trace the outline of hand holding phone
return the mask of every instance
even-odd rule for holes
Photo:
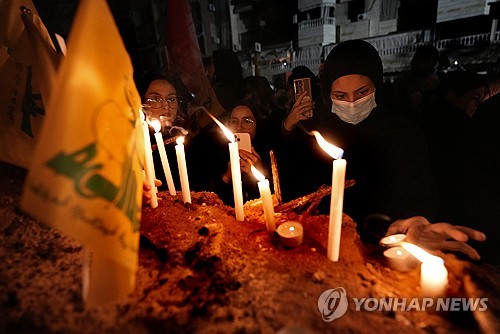
[[[293,83],[294,87],[294,94],[295,100],[297,100],[299,96],[305,92],[306,92],[306,95],[303,100],[308,100],[313,102],[311,87],[311,79],[309,78],[300,78],[298,79],[294,79]],[[311,117],[313,116],[313,111],[312,109],[304,113],[304,116]]]
[[[252,147],[250,134],[248,133],[234,133],[235,138],[239,148],[240,149],[250,152],[252,152]]]

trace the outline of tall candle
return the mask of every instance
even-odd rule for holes
[[[161,160],[169,191],[170,195],[175,196],[176,192],[174,182],[165,148],[162,135],[160,131],[161,129],[161,124],[159,120],[153,120],[150,125],[154,128],[155,132],[154,136],[156,141]]]
[[[421,295],[424,297],[440,297],[445,295],[448,282],[448,272],[445,266],[443,261],[424,261],[421,266],[421,279],[420,277]]]
[[[185,152],[183,143],[184,141],[184,136],[179,136],[176,141],[177,145],[175,147],[178,165],[183,199],[184,203],[191,203],[191,199],[189,183],[186,163]]]
[[[327,255],[330,260],[335,262],[339,260],[342,221],[343,203],[346,166],[346,160],[342,159],[343,150],[336,146],[327,142],[318,131],[312,131],[320,147],[333,158],[338,160],[333,160],[332,182],[331,199],[330,208],[329,227],[328,240]]]
[[[253,166],[251,166],[251,170],[258,181],[258,186],[263,206],[264,215],[266,223],[267,230],[270,234],[276,230],[275,223],[274,209],[273,202],[268,179]]]
[[[148,125],[145,120],[145,116],[141,109],[140,113],[142,122],[144,139],[145,147],[145,165],[146,179],[148,183],[151,187],[150,193],[151,197],[150,206],[155,209],[158,205],[156,193],[155,179],[156,179],[153,160],[150,140],[149,129]]]
[[[234,201],[235,205],[235,210],[236,220],[240,221],[244,221],[245,215],[244,216],[243,198],[242,187],[239,150],[237,141],[229,143],[230,161],[232,180]]]
[[[339,259],[341,232],[343,205],[346,164],[346,160],[342,159],[338,159],[333,162],[332,185],[330,209],[329,225],[328,248],[327,252],[328,258],[332,261],[338,261]]]
[[[235,207],[235,212],[236,220],[240,221],[244,221],[245,216],[244,212],[243,199],[242,185],[241,176],[240,161],[238,144],[235,140],[235,137],[232,132],[228,129],[216,118],[208,112],[207,113],[221,129],[230,142],[229,145],[230,161],[232,182],[234,199]]]

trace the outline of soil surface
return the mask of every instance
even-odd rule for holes
[[[285,212],[277,215],[277,224],[290,220],[299,221],[304,227],[304,242],[298,248],[288,249],[281,245],[277,236],[268,234],[262,216],[262,208],[257,201],[245,204],[246,220],[242,222],[235,221],[233,209],[224,205],[214,193],[192,193],[193,205],[183,205],[181,194],[174,196],[161,192],[158,209],[144,208],[141,221],[141,242],[136,289],[128,298],[93,309],[85,309],[81,296],[82,245],[19,211],[18,206],[26,171],[0,162],[0,333],[329,333],[371,333],[378,330],[411,333],[443,333],[500,332],[499,267],[472,264],[449,254],[443,255],[449,274],[448,297],[488,297],[488,310],[480,312],[393,311],[357,311],[352,298],[419,297],[419,268],[404,273],[390,269],[383,262],[382,249],[377,245],[363,245],[357,235],[355,222],[344,215],[340,261],[333,263],[326,256],[328,217]],[[324,322],[318,307],[318,298],[325,290],[342,287],[346,290],[349,302],[346,314],[332,322]]]

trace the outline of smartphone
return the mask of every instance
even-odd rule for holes
[[[309,78],[300,78],[298,79],[294,79],[293,83],[294,87],[294,96],[296,101],[298,97],[298,96],[302,94],[305,90],[307,93],[306,98],[309,98],[310,101],[313,101],[312,97],[311,84],[311,79]],[[312,109],[311,111],[304,114],[305,116],[312,117]]]
[[[252,152],[252,147],[250,134],[248,133],[234,133],[235,138],[238,143],[239,150],[240,148],[249,152]]]

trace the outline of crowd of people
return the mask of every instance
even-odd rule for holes
[[[405,233],[408,239],[428,249],[455,251],[472,259],[495,263],[495,246],[498,236],[500,211],[497,204],[500,200],[500,151],[498,107],[498,81],[488,81],[480,75],[463,70],[438,73],[439,53],[432,45],[421,46],[414,55],[409,75],[394,82],[384,82],[382,61],[376,49],[369,42],[354,40],[340,43],[334,47],[322,65],[321,76],[304,66],[295,67],[289,76],[285,87],[273,88],[265,77],[255,76],[244,78],[236,53],[226,50],[218,50],[207,64],[207,75],[221,104],[226,111],[220,118],[233,133],[249,133],[251,140],[251,150],[240,149],[240,163],[245,201],[259,197],[257,182],[249,171],[252,164],[271,179],[270,150],[277,156],[283,201],[287,201],[315,191],[322,185],[331,183],[331,158],[320,149],[310,131],[319,131],[327,141],[344,149],[347,166],[346,178],[356,180],[355,186],[345,190],[344,211],[357,222],[361,237],[367,242],[376,241],[385,234]],[[227,205],[233,205],[231,174],[227,141],[215,123],[202,128],[193,126],[190,95],[177,77],[157,76],[151,82],[143,100],[148,113],[161,121],[163,138],[176,136],[179,131],[187,131],[186,151],[191,189],[197,191],[215,191]],[[294,95],[293,80],[307,77],[311,82],[311,94]],[[167,145],[167,155],[175,162],[174,145]],[[159,173],[158,177],[165,187],[165,178]],[[327,211],[327,205],[320,205],[318,209]],[[162,165],[156,155],[156,164]]]

